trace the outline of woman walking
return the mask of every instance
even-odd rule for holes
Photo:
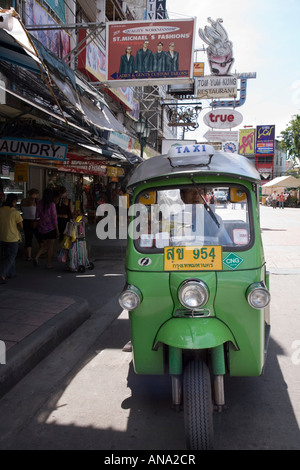
[[[5,258],[0,271],[0,284],[6,284],[6,277],[16,277],[15,265],[15,261],[18,251],[19,242],[21,238],[19,230],[22,228],[22,218],[20,213],[15,208],[17,202],[17,198],[16,194],[10,193],[7,196],[3,206],[0,209],[0,234],[1,248],[3,249]]]
[[[57,218],[56,207],[53,201],[54,198],[52,189],[44,189],[42,200],[38,202],[36,212],[36,219],[39,219],[39,224],[38,229],[41,239],[41,246],[36,256],[33,261],[34,266],[38,266],[38,262],[39,258],[43,253],[47,253],[47,268],[52,268],[51,261],[52,263],[53,248],[55,239],[57,239],[59,235]]]
[[[28,197],[21,201],[21,208],[23,216],[23,227],[25,239],[26,260],[31,261],[32,250],[33,234],[39,243],[40,241],[39,233],[37,227],[38,223],[36,219],[36,215],[37,199],[39,193],[39,189],[32,188],[28,193]]]

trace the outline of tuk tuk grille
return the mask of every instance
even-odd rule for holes
[[[174,314],[173,316],[178,318],[197,317],[207,317],[211,315],[211,313],[210,309],[206,308],[202,309],[194,309],[196,310],[188,309],[177,309]]]

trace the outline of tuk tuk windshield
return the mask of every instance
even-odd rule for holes
[[[146,223],[141,224],[141,230],[136,240],[136,245],[139,251],[146,252],[162,249],[167,246],[219,245],[229,249],[233,247],[238,250],[248,249],[249,245],[252,241],[252,233],[249,214],[249,194],[247,189],[240,185],[218,185],[206,187],[198,184],[173,188],[144,191],[138,197],[137,202],[142,209]]]

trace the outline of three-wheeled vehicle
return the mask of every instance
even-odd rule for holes
[[[128,243],[126,257],[126,285],[119,299],[121,306],[129,311],[132,338],[134,370],[138,374],[171,374],[173,404],[178,408],[183,406],[187,449],[209,449],[213,447],[213,410],[222,411],[225,405],[224,392],[224,375],[237,376],[259,376],[263,372],[270,329],[269,312],[269,277],[266,269],[259,222],[259,174],[251,162],[243,156],[216,151],[211,145],[186,145],[171,148],[168,154],[152,158],[140,164],[131,177],[128,187],[132,189],[133,199],[129,211]],[[227,195],[227,204],[210,203],[210,195],[218,190]]]

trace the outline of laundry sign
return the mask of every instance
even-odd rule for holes
[[[12,138],[3,137],[0,141],[0,154],[6,154],[23,156],[33,158],[41,158],[64,161],[66,159],[67,149],[68,146],[65,144],[48,141],[26,139]]]

